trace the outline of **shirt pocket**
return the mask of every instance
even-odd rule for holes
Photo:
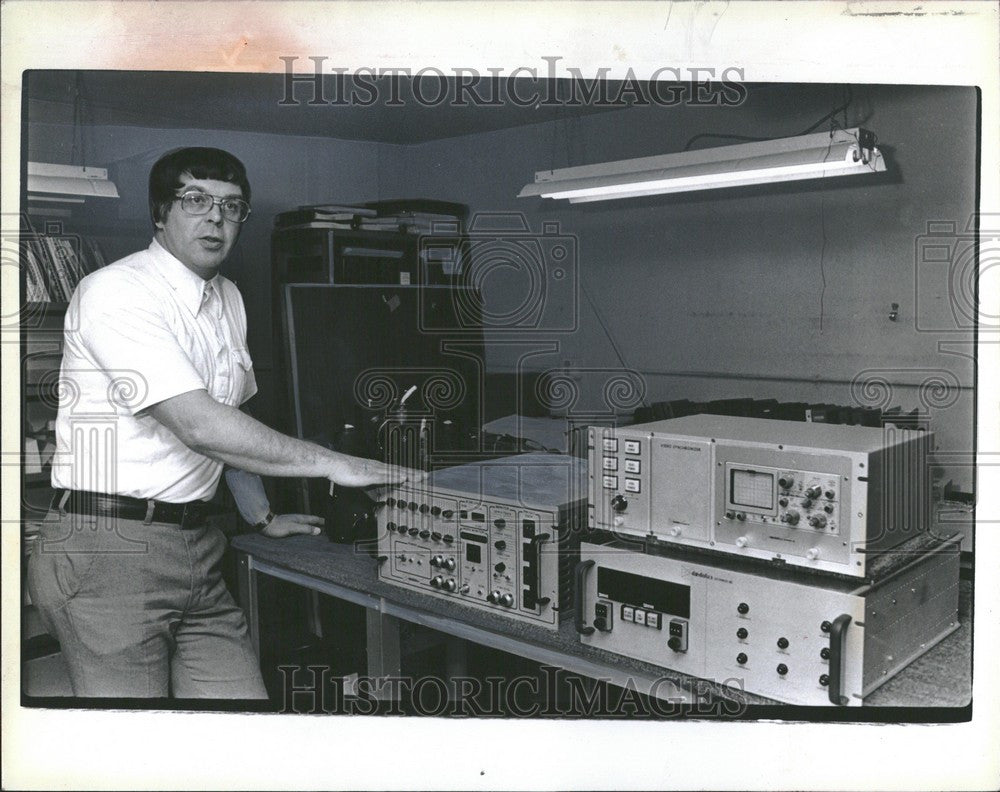
[[[232,382],[228,404],[237,406],[242,402],[248,381],[252,376],[252,360],[247,349],[243,347],[235,347],[232,351]]]

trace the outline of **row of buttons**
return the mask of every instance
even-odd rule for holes
[[[779,675],[784,676],[787,674],[789,670],[787,665],[783,663],[779,663],[776,667],[776,671]],[[748,656],[742,652],[737,655],[736,660],[739,665],[746,665],[749,660]]]
[[[661,629],[661,616],[658,612],[653,612],[627,605],[621,605],[621,617],[623,621],[631,622],[640,625],[657,629]]]
[[[393,522],[386,523],[386,529],[391,532],[397,532],[402,535],[407,534],[411,536],[419,536],[424,539],[430,538],[434,541],[443,541],[447,543],[453,543],[455,540],[454,536],[448,535],[443,535],[438,532],[433,532],[426,529],[422,530],[416,527],[409,527],[406,525],[397,525]]]
[[[639,479],[625,477],[625,489],[627,492],[638,493],[641,491],[641,484]],[[606,476],[602,479],[604,489],[618,489],[618,476]]]
[[[396,507],[402,510],[418,511],[422,514],[430,513],[434,517],[440,516],[446,519],[451,519],[454,515],[454,510],[443,510],[437,506],[432,507],[427,504],[419,504],[413,500],[409,502],[403,499],[387,498],[386,505],[390,507]]]
[[[624,440],[624,450],[626,454],[637,455],[641,453],[641,441],[635,440]],[[617,438],[604,438],[602,447],[605,452],[618,452],[618,442]]]
[[[637,459],[624,459],[624,469],[626,473],[641,474],[641,461]],[[618,458],[605,456],[602,463],[604,470],[611,471],[618,471]]]

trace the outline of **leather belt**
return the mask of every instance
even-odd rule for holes
[[[52,506],[70,513],[97,516],[113,516],[123,519],[138,520],[147,523],[155,522],[176,524],[183,529],[191,529],[201,527],[205,519],[212,511],[210,505],[203,501],[195,501],[184,503],[174,503],[136,498],[120,495],[84,491],[56,489]]]

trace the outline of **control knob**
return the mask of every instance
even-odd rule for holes
[[[747,546],[748,542],[748,538],[745,536],[739,536],[735,542],[736,546],[742,548]]]
[[[618,513],[624,512],[627,508],[628,504],[627,500],[622,494],[616,494],[611,501],[611,506],[614,511]]]
[[[668,647],[673,651],[677,652],[681,650],[682,643],[679,637],[673,635],[668,641]]]
[[[809,486],[805,491],[806,496],[810,498],[814,499],[818,498],[822,491],[822,488],[818,485]]]
[[[455,580],[450,578],[444,582],[443,588],[449,592],[454,592],[457,588],[457,584]]]
[[[494,544],[497,550],[501,551],[505,550],[506,546],[506,542],[502,540],[497,540]]]
[[[800,516],[798,512],[794,510],[790,510],[785,514],[787,524],[791,526],[795,526],[799,522]]]
[[[437,589],[441,588],[443,581],[442,576],[438,575],[431,579],[430,584],[433,588]]]
[[[810,516],[809,523],[812,527],[817,528],[822,528],[826,526],[827,522],[826,516],[821,514]]]
[[[439,555],[434,555],[430,560],[430,565],[435,568],[439,567],[443,565],[443,557]]]
[[[469,592],[470,588],[469,584],[463,584],[463,585],[460,590],[460,593],[465,594]]]
[[[487,597],[487,601],[491,603],[498,604],[500,600],[501,596],[501,592],[497,590],[493,590]]]
[[[814,547],[809,549],[806,554],[806,558],[809,560],[816,560],[819,555],[819,549]]]
[[[778,483],[781,488],[787,490],[792,488],[794,484],[794,477],[790,476],[782,476],[778,478]]]
[[[456,561],[452,558],[448,558],[444,560],[443,565],[444,568],[449,571],[453,571],[456,567]]]
[[[499,603],[505,607],[512,607],[514,603],[514,598],[512,594],[508,593],[504,593],[500,598]]]

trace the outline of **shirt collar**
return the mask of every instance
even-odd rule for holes
[[[182,303],[190,310],[193,315],[197,315],[204,305],[208,302],[210,291],[214,291],[217,298],[214,302],[217,315],[221,315],[222,307],[220,288],[220,276],[217,275],[206,281],[188,268],[167,250],[154,238],[148,249],[155,267],[158,272],[175,292]]]

